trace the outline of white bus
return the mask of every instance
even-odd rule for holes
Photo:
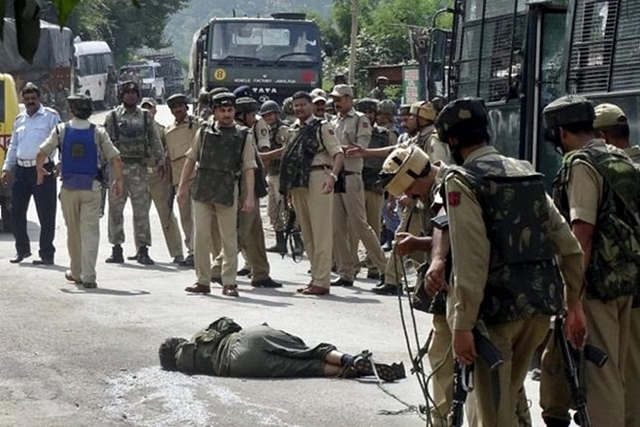
[[[105,94],[107,87],[107,80],[109,70],[114,64],[112,52],[108,44],[103,41],[81,41],[75,43],[76,73],[78,78],[76,91],[89,95],[97,106],[105,107]]]

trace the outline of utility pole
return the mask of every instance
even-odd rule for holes
[[[358,25],[359,7],[358,0],[352,0],[352,16],[351,35],[350,48],[349,69],[349,73],[348,78],[349,84],[354,85],[355,81],[356,50],[357,37],[358,29]]]

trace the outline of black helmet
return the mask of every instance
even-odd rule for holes
[[[92,99],[88,95],[82,94],[75,94],[77,95],[72,95],[67,98],[68,103],[70,111],[72,112],[74,116],[80,119],[88,119],[91,115],[93,111],[93,104]]]
[[[213,96],[211,102],[213,108],[222,107],[235,106],[236,100],[236,96],[229,92],[222,92],[224,93],[219,93]]]
[[[249,113],[253,112],[257,112],[259,108],[257,101],[252,98],[248,97],[241,97],[236,99],[236,114]]]
[[[378,109],[378,101],[374,99],[370,98],[364,98],[358,100],[355,104],[356,111],[364,113],[368,111],[376,113]]]
[[[456,100],[449,103],[444,108],[438,115],[435,121],[435,126],[440,140],[444,142],[448,142],[450,134],[453,130],[457,131],[462,125],[466,130],[480,128],[487,129],[489,122],[488,113],[484,101],[480,98],[473,98],[469,97]]]
[[[280,105],[279,107],[278,103],[272,100],[269,100],[264,102],[260,108],[259,113],[261,115],[263,115],[274,112],[280,114],[281,112]]]
[[[137,94],[139,98],[141,94],[139,86],[135,81],[129,80],[121,83],[119,87],[119,95],[121,96],[127,91],[135,91]]]

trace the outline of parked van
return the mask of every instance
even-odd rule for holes
[[[166,95],[164,73],[161,64],[155,61],[138,61],[128,63],[119,69],[119,83],[129,80],[136,81],[140,86],[142,97],[151,97],[155,99],[159,102],[163,102]]]
[[[76,74],[78,78],[77,85],[77,91],[90,96],[98,108],[105,108],[105,101],[108,90],[108,71],[114,64],[112,51],[107,43],[103,41],[81,41],[75,43]]]
[[[19,111],[18,98],[14,80],[11,75],[0,73],[0,165],[4,164],[12,133],[14,123]],[[11,187],[0,184],[0,216],[2,220],[2,230],[6,232],[10,232],[10,213]]]

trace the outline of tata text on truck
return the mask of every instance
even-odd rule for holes
[[[542,109],[555,98],[569,93],[583,95],[596,104],[608,102],[619,105],[628,116],[631,130],[631,141],[640,141],[640,0],[456,0],[453,31],[435,29],[431,31],[429,67],[432,87],[444,87],[444,94],[453,99],[469,96],[482,97],[487,103],[492,125],[493,141],[504,154],[531,160],[550,182],[559,166],[560,158],[543,138]]]
[[[263,102],[270,99],[280,102],[300,89],[309,91],[321,84],[322,65],[320,35],[317,23],[305,19],[305,14],[273,14],[271,18],[215,18],[195,34],[191,52],[190,71],[190,89],[195,100],[202,89],[209,91],[216,87],[225,87],[231,90],[243,85],[251,87],[257,99]]]

